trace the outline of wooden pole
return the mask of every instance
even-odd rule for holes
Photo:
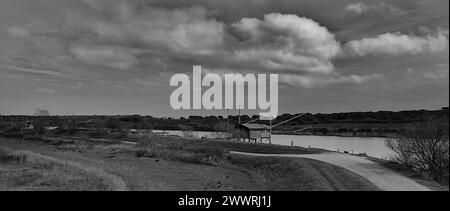
[[[272,116],[270,116],[270,120],[269,135],[269,144],[271,144],[271,140],[272,126]]]
[[[229,109],[227,109],[227,124],[226,128],[227,126],[227,131],[226,138],[228,141],[229,137]]]
[[[240,116],[241,112],[240,114],[240,109],[239,107],[238,119],[238,123],[240,126],[241,122],[241,118]]]

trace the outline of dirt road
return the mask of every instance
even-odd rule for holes
[[[253,156],[263,156],[286,157],[294,157],[314,159],[336,165],[345,168],[362,176],[371,182],[382,190],[391,191],[430,191],[430,189],[412,180],[367,159],[360,157],[339,153],[306,154],[258,154],[252,153],[232,152],[230,153]]]

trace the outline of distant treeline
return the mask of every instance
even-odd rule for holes
[[[274,128],[274,132],[281,133],[291,133],[306,126],[312,126],[312,128],[301,132],[300,134],[341,135],[360,136],[384,136],[388,134],[395,134],[409,125],[423,122],[436,121],[448,121],[449,112],[449,108],[446,107],[439,110],[415,110],[394,112],[390,111],[366,112],[356,112],[325,114],[306,114],[299,118]],[[169,130],[178,130],[188,128],[200,131],[224,131],[226,127],[227,117],[219,116],[193,116],[177,118],[158,118],[150,116],[132,115],[122,116],[48,116],[48,123],[56,126],[60,126],[68,122],[73,125],[75,120],[78,127],[97,128],[124,129],[146,129]],[[15,122],[32,121],[37,117],[29,116],[0,116],[0,122]],[[298,114],[284,114],[277,117],[272,123],[273,125],[293,117]],[[241,124],[259,118],[257,116],[240,115]],[[230,116],[228,120],[230,127],[238,126],[239,116]],[[254,123],[269,124],[269,121],[257,121]]]

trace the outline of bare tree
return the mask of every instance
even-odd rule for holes
[[[397,162],[415,170],[422,172],[426,172],[433,176],[436,179],[448,181],[449,169],[449,128],[448,123],[426,123],[418,125],[413,128],[409,129],[403,134],[396,138],[387,139],[386,144],[395,154],[392,159]]]
[[[34,116],[39,117],[47,117],[51,115],[49,110],[41,108],[37,109],[36,108],[34,115]]]

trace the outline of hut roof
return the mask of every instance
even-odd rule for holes
[[[270,128],[266,125],[262,124],[243,124],[240,126],[253,130],[267,130]]]

